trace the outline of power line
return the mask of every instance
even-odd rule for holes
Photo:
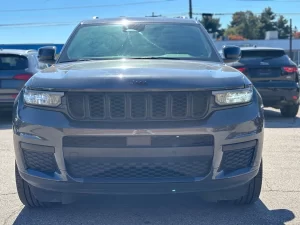
[[[211,14],[214,16],[221,16],[234,15],[235,13],[244,12],[246,11],[237,11],[239,12],[229,13],[208,13]],[[300,15],[300,13],[273,13],[276,15]],[[192,13],[195,15],[202,15],[207,13]],[[262,14],[262,12],[258,13],[254,13],[253,11],[253,14],[257,14],[258,15]]]
[[[40,27],[57,26],[61,26],[76,25],[82,21],[80,20],[76,21],[68,22],[55,22],[37,23],[32,22],[24,23],[19,23],[1,24],[0,22],[0,28],[18,27],[22,28],[23,27]],[[153,15],[149,17],[167,16],[180,16],[189,14],[186,12],[170,12],[170,13],[162,15],[157,15],[153,13],[151,14]]]
[[[236,1],[251,2],[300,2],[300,0],[236,0]]]
[[[117,4],[96,5],[77,6],[63,7],[49,8],[45,8],[27,9],[4,9],[0,10],[0,12],[6,12],[4,13],[15,12],[19,12],[38,11],[44,11],[63,10],[81,9],[88,8],[95,8],[114,7],[125,6],[136,5],[151,4],[165,2],[177,1],[175,0],[149,0],[147,1],[137,2],[133,2]]]
[[[53,22],[51,23],[23,23],[7,24],[0,24],[0,27],[32,27],[49,26],[58,26],[75,25],[79,23],[71,22]]]

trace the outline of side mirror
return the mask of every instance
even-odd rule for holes
[[[223,49],[222,54],[223,52],[223,59],[225,63],[229,63],[234,62],[239,60],[241,55],[241,51],[239,47],[237,46],[224,46]]]
[[[47,47],[43,47],[39,48],[38,53],[38,58],[39,62],[47,64],[51,64],[51,65],[55,63],[56,59],[55,61],[56,53],[56,47],[54,46],[45,46]]]

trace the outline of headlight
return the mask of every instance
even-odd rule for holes
[[[63,92],[53,92],[41,91],[25,90],[24,95],[24,100],[26,104],[35,105],[46,106],[55,107],[60,105],[61,103],[61,99],[64,94]]]
[[[238,104],[247,103],[251,101],[253,94],[253,88],[251,87],[243,89],[221,91],[217,91],[213,92],[214,97],[215,95],[215,100],[218,105],[227,105]]]

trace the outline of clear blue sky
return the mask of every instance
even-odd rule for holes
[[[188,0],[111,0],[107,1],[93,0],[8,0],[1,4],[0,13],[0,44],[17,43],[64,43],[76,24],[82,20],[91,18],[96,15],[100,17],[137,16],[141,16],[150,15],[154,12],[161,15],[171,17],[182,15],[187,15],[188,9]],[[270,6],[277,13],[299,13],[299,15],[286,15],[287,19],[293,18],[293,25],[300,27],[300,0],[255,0],[250,1],[244,0],[193,0],[193,4],[194,12],[229,13],[237,11],[250,9],[254,12],[260,12],[266,7]],[[220,16],[223,27],[226,27],[232,16]],[[76,8],[65,10],[61,9],[51,10],[39,10],[23,11],[21,10],[37,9],[64,8],[65,7],[74,7]],[[34,23],[34,25],[28,25],[24,26],[24,23]],[[23,24],[22,26],[12,25],[10,24]],[[46,25],[42,23],[52,23],[52,25]],[[95,6],[93,7],[85,7],[87,6]]]

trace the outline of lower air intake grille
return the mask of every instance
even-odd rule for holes
[[[178,161],[171,158],[168,159],[168,161],[160,161],[160,159],[151,160],[147,159],[147,161],[137,160],[129,161],[125,162],[121,160],[113,162],[113,161],[106,159],[107,160],[102,162],[96,161],[88,161],[66,162],[68,173],[72,176],[76,178],[117,178],[121,179],[123,178],[127,179],[142,178],[173,178],[196,177],[200,177],[205,175],[209,173],[211,165],[211,158],[208,157],[207,159],[200,158],[202,159],[193,158],[188,160],[182,161],[183,160]]]
[[[221,166],[222,170],[229,172],[235,170],[245,168],[250,166],[253,160],[254,155],[255,151],[255,147],[251,147],[253,148],[247,148],[239,150],[234,150],[226,151],[224,152],[222,161]]]
[[[34,151],[28,150],[24,150],[23,148],[23,153],[25,162],[27,169],[31,169],[41,171],[41,172],[54,173],[57,169],[57,167],[54,155],[53,153],[43,152]]]

